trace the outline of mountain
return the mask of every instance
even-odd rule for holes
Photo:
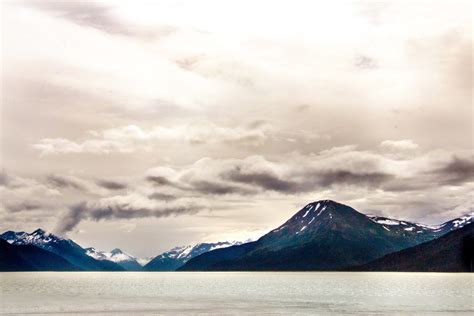
[[[240,244],[240,242],[218,242],[216,243],[202,243],[180,247],[176,247],[166,252],[165,252],[154,258],[147,264],[145,265],[143,269],[149,271],[174,271],[183,265],[188,261],[193,258],[204,253],[217,249],[228,247],[233,245]]]
[[[452,227],[447,224],[433,227],[409,222],[396,220],[383,217],[369,216],[360,213],[348,206],[329,200],[312,202],[304,207],[281,226],[273,230],[254,242],[208,252],[189,260],[180,270],[186,271],[203,270],[339,270],[352,266],[364,264],[389,253],[398,251],[431,240],[440,236],[448,229],[454,228],[454,221]]]
[[[124,269],[119,265],[113,262],[106,260],[97,260],[87,255],[86,250],[81,247],[70,239],[65,239],[52,234],[48,233],[41,229],[38,229],[31,233],[7,231],[0,236],[0,238],[6,240],[9,244],[16,245],[32,245],[57,255],[66,260],[74,266],[81,270],[94,271],[123,271]]]
[[[117,248],[114,249],[110,252],[105,252],[99,251],[92,247],[90,248],[86,248],[86,254],[95,259],[102,261],[107,260],[115,263],[119,265],[126,270],[133,271],[138,271],[142,270],[142,265],[140,265],[136,258],[128,254]]]
[[[0,271],[79,271],[80,269],[73,265],[63,258],[55,254],[32,245],[13,245],[2,239],[0,239]]]
[[[469,223],[456,230],[452,231],[437,239],[406,249],[390,254],[364,265],[353,268],[353,270],[362,271],[400,271],[423,272],[474,272],[474,223]]]
[[[474,222],[474,212],[470,213],[455,219],[446,222],[441,225],[440,225],[436,228],[441,230],[442,234],[445,234],[451,231],[459,229],[470,224]]]

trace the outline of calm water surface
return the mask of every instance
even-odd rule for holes
[[[106,273],[92,272],[63,273],[56,272],[27,273],[0,273],[0,314],[106,314],[111,315],[170,314],[174,315],[191,314],[231,315],[244,314],[265,314],[270,315],[289,314],[336,315],[345,314],[378,315],[386,314],[437,315],[463,314],[473,315],[474,275],[470,274],[366,273],[282,273],[265,272],[185,273],[110,272]]]

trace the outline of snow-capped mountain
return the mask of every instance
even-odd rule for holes
[[[11,244],[18,245],[33,245],[49,251],[54,252],[55,247],[61,243],[71,245],[69,246],[75,249],[79,250],[83,249],[77,244],[71,240],[62,238],[51,233],[45,231],[41,229],[38,229],[31,233],[21,232],[8,231],[0,235],[1,238],[5,240]]]
[[[348,206],[329,200],[322,200],[308,204],[304,207],[282,225],[271,231],[256,241],[233,247],[211,251],[193,258],[186,263],[180,270],[336,270],[363,264],[387,254],[438,238],[450,230],[458,228],[472,220],[471,216],[465,216],[438,226],[430,226],[382,217],[365,215]]]
[[[2,238],[11,244],[22,245],[32,244],[33,245],[46,245],[50,243],[56,243],[65,239],[62,238],[47,232],[41,229],[38,229],[31,233],[21,232],[8,231],[2,234]]]
[[[378,216],[367,215],[370,219],[377,223],[383,225],[387,229],[402,229],[405,231],[414,232],[418,234],[430,233],[434,234],[438,236],[443,235],[449,232],[463,227],[473,222],[474,212],[470,213],[455,219],[451,220],[439,225],[428,225],[419,223],[415,223],[407,221],[403,221],[391,218],[384,217]]]
[[[229,242],[225,242],[209,243],[201,243],[178,247],[176,247],[166,252],[165,252],[154,258],[147,264],[144,267],[145,270],[152,271],[174,271],[185,263],[190,259],[209,251],[241,244],[241,242],[233,241],[234,242]]]
[[[17,245],[8,243],[7,241],[0,238],[0,271],[80,271],[81,269],[73,265],[62,257],[51,252],[29,244],[23,245]]]
[[[459,229],[465,226],[474,222],[474,212],[470,213],[455,219],[446,222],[440,225],[439,228],[440,229],[445,233],[447,233],[454,230]]]
[[[1,238],[13,245],[31,245],[51,252],[63,258],[73,265],[82,270],[99,271],[120,271],[125,269],[115,263],[108,260],[97,260],[87,255],[86,250],[70,239],[66,239],[40,229],[38,229],[31,233],[8,231],[0,235]]]
[[[142,265],[139,264],[138,259],[128,254],[117,248],[116,248],[109,252],[105,252],[99,251],[92,247],[89,248],[86,248],[86,254],[92,257],[97,260],[107,260],[116,263],[124,268],[124,269],[129,270],[137,271],[142,269]]]

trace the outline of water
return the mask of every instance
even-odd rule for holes
[[[285,314],[297,315],[302,314],[345,314],[376,315],[385,314],[440,315],[461,314],[472,315],[473,309],[474,274],[368,273],[280,273],[276,272],[174,273],[122,272],[117,273],[79,272],[75,273],[45,272],[33,273],[0,273],[0,314],[7,314],[105,314],[112,315],[169,314],[176,315],[215,314],[219,315],[262,314],[272,315]]]

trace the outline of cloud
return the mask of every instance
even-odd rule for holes
[[[19,212],[26,211],[37,210],[41,209],[42,205],[39,203],[32,202],[24,200],[11,203],[13,202],[8,202],[5,204],[5,208],[10,212],[16,213]]]
[[[8,175],[5,170],[1,170],[3,171],[0,171],[0,186],[7,186],[9,182],[9,178]]]
[[[319,186],[323,187],[336,185],[357,186],[379,187],[381,183],[385,183],[394,178],[394,175],[388,173],[373,171],[363,172],[354,172],[346,170],[331,170],[327,171],[324,171],[320,173],[313,174]]]
[[[281,179],[270,170],[252,171],[247,171],[243,170],[241,166],[236,166],[230,170],[223,171],[221,174],[221,177],[228,180],[239,183],[251,184],[266,190],[281,192],[291,192],[295,193],[304,189],[298,183],[287,180]]]
[[[474,161],[471,156],[469,160],[469,158],[462,158],[455,156],[446,165],[440,168],[434,170],[431,172],[438,177],[440,183],[447,185],[459,185],[468,182],[474,182]]]
[[[122,190],[127,188],[127,185],[123,183],[114,181],[106,180],[99,180],[95,183],[100,186],[107,189],[112,190]]]
[[[56,207],[62,203],[61,194],[57,189],[53,188],[42,182],[32,178],[20,177],[11,173],[7,173],[4,169],[3,174],[8,180],[4,185],[0,185],[0,195],[1,199],[0,208],[0,223],[4,221],[11,221],[15,219],[20,223],[33,222],[29,220],[35,218],[39,218],[39,222],[49,219],[57,209]]]
[[[385,140],[380,143],[381,148],[395,151],[412,150],[418,149],[420,147],[412,140],[396,140],[398,141],[390,140]]]
[[[161,143],[180,142],[199,145],[212,144],[237,145],[255,147],[261,146],[267,140],[268,136],[269,128],[268,124],[250,124],[250,126],[236,127],[224,127],[215,125],[211,123],[201,123],[187,126],[165,127],[159,126],[146,130],[134,125],[131,125],[99,131],[92,131],[88,133],[93,137],[79,141],[75,141],[63,138],[46,138],[33,145],[34,148],[40,151],[42,156],[53,154],[79,153],[108,154],[116,152],[123,153],[131,153],[137,151],[150,151],[154,145]]]
[[[172,184],[171,181],[162,176],[148,176],[147,175],[146,180],[153,183],[157,185],[170,185]]]
[[[97,2],[89,1],[82,2],[62,1],[46,1],[31,0],[22,2],[27,6],[41,10],[53,16],[61,18],[81,26],[93,28],[112,35],[121,35],[135,37],[149,40],[170,35],[177,31],[177,28],[169,26],[153,27],[154,28],[141,26],[122,19],[117,13],[114,7]]]
[[[122,219],[133,219],[149,217],[166,217],[174,215],[194,214],[206,208],[196,200],[188,199],[182,199],[171,202],[160,202],[134,193],[127,195],[115,196],[98,200],[93,202],[81,202],[70,207],[59,220],[56,226],[55,231],[62,234],[72,230],[84,219],[99,221],[99,220]]]
[[[155,175],[146,177],[147,181],[159,187],[172,189],[183,194],[216,195],[250,195],[259,196],[267,191],[287,195],[298,195],[325,190],[341,190],[360,189],[383,190],[390,193],[426,190],[432,187],[433,183],[444,185],[455,182],[462,185],[469,182],[472,172],[472,163],[468,160],[457,158],[442,167],[438,166],[445,163],[450,152],[429,152],[416,156],[402,156],[392,157],[391,153],[359,150],[354,146],[345,146],[322,151],[318,154],[305,155],[297,154],[288,154],[277,160],[269,160],[262,156],[251,156],[241,159],[218,159],[206,158],[186,167],[177,170],[169,169],[153,169]]]
[[[287,155],[276,161],[272,161],[260,156],[250,156],[243,159],[216,159],[206,158],[180,170],[167,170],[154,169],[154,176],[147,176],[147,181],[164,188],[172,188],[185,193],[189,193],[209,195],[259,195],[269,191],[282,194],[301,194],[336,187],[348,186],[377,188],[391,181],[395,178],[394,174],[380,166],[386,158],[372,153],[356,151],[352,145],[344,148],[335,148],[329,151],[324,151],[317,155],[308,156],[300,155]]]
[[[68,188],[79,190],[86,190],[86,186],[83,184],[77,179],[71,176],[70,176],[51,175],[47,177],[47,181],[48,185],[50,185],[54,187],[63,189]]]
[[[153,199],[159,200],[168,201],[174,200],[178,198],[177,196],[170,194],[163,193],[157,192],[153,192],[152,194],[148,195],[148,198]]]
[[[228,183],[221,182],[217,180],[213,180],[209,181],[205,180],[193,180],[191,184],[192,186],[191,190],[202,194],[209,195],[224,195],[233,194],[244,195],[252,193],[252,190],[247,188],[232,184]]]

